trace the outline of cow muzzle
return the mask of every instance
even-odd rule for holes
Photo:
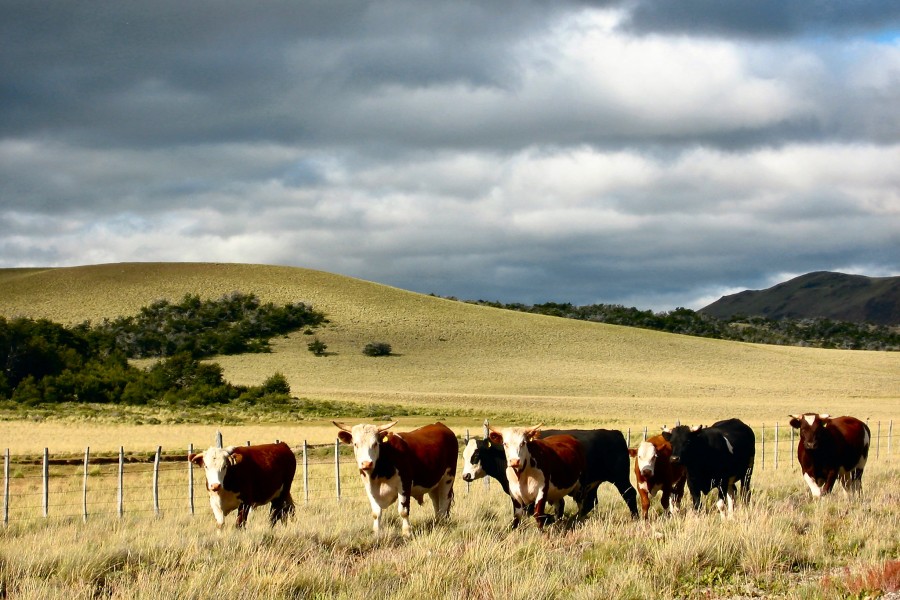
[[[670,462],[674,464],[680,464],[681,462],[681,458],[682,457],[673,455],[670,459]]]
[[[219,492],[221,488],[221,484],[217,483],[213,483],[208,486],[209,491],[217,493],[218,492]]]
[[[462,477],[463,481],[467,482],[471,482],[474,481],[474,476],[470,473],[464,473]]]
[[[372,470],[375,464],[371,461],[364,461],[360,463],[359,464],[359,468],[361,472],[368,472]]]
[[[641,475],[646,478],[652,477],[654,472],[652,468],[643,468],[641,471]]]

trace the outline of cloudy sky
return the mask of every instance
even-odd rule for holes
[[[599,2],[551,0],[358,0],[85,2],[34,0],[0,0],[0,267],[63,266],[127,261],[213,261],[291,265],[326,270],[425,293],[511,302],[620,303],[646,309],[699,308],[726,293],[761,288],[808,271],[833,270],[879,276],[900,274],[900,2],[893,0],[628,0]]]

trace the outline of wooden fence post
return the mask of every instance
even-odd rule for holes
[[[338,500],[342,499],[341,498],[341,492],[340,469],[340,454],[339,452],[340,440],[336,438],[335,443],[335,448],[334,452],[335,458],[335,467],[336,489],[336,495]]]
[[[463,457],[465,453],[465,447],[467,447],[470,439],[469,429],[468,428],[465,430],[464,445],[464,450]],[[466,494],[468,495],[470,491],[470,482],[466,481]],[[465,469],[465,465],[463,465],[463,469]]]
[[[192,517],[195,513],[194,497],[193,474],[193,462],[188,459],[188,486],[189,508]],[[188,449],[188,457],[194,452],[192,443],[190,443]]]
[[[892,436],[893,422],[892,418],[889,422],[888,437],[888,455],[891,456],[892,454]]]
[[[309,488],[308,447],[307,440],[304,439],[303,444],[303,453],[302,457],[303,461],[303,476],[304,494],[305,502],[308,503],[309,501]]]
[[[118,517],[121,519],[124,513],[124,476],[123,478],[124,470],[124,449],[121,445],[119,449],[118,474]]]
[[[774,455],[774,469],[777,470],[778,468],[778,464],[779,428],[779,424],[777,421],[775,424]]]
[[[876,450],[876,459],[880,458],[880,449],[881,427],[881,423],[880,419],[877,423]]]
[[[792,456],[793,449],[795,448],[794,441],[794,429],[795,428],[791,427],[790,432],[790,445],[789,456]],[[792,462],[793,465],[793,461],[789,461]]]
[[[153,497],[154,511],[156,516],[159,517],[160,513],[159,502],[159,469],[161,450],[161,446],[158,446],[156,452],[154,460],[153,481]]]
[[[761,466],[764,471],[765,468],[765,427],[764,422],[761,426]]]
[[[43,490],[43,500],[42,498],[43,514],[44,518],[48,517],[49,507],[49,453],[48,448],[44,448],[42,468]]]
[[[84,460],[83,485],[83,521],[86,522],[88,517],[87,501],[88,489],[88,478],[89,456],[89,447],[86,447],[85,451]]]
[[[217,430],[216,434],[215,443],[217,448],[222,448],[223,446],[223,439],[221,431]]]
[[[631,430],[630,426],[627,430],[627,445],[630,449],[631,445]]]

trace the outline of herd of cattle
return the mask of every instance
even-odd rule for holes
[[[597,503],[597,488],[604,481],[614,484],[634,517],[638,517],[637,496],[641,498],[641,514],[647,519],[651,498],[660,492],[663,511],[677,513],[686,484],[695,510],[700,508],[702,495],[718,490],[717,508],[724,517],[732,514],[739,485],[741,502],[749,502],[755,453],[755,435],[750,427],[734,417],[706,427],[678,426],[647,439],[636,448],[629,449],[620,430],[543,430],[539,427],[490,428],[487,439],[469,441],[463,452],[463,480],[469,482],[486,476],[496,478],[513,503],[513,529],[529,511],[540,529],[553,518],[545,510],[549,502],[556,516],[562,516],[565,496],[570,496],[578,506],[578,517],[586,517]],[[379,532],[383,510],[397,501],[404,535],[410,534],[409,511],[412,497],[421,504],[426,494],[430,497],[437,519],[449,519],[459,452],[458,438],[447,426],[437,423],[404,433],[389,431],[397,422],[382,425],[360,424],[350,427],[334,421],[341,443],[352,445],[357,466],[372,510],[374,532]],[[237,527],[244,526],[251,508],[270,504],[270,520],[273,525],[294,511],[290,491],[296,469],[296,457],[288,445],[283,443],[222,448],[212,447],[202,453],[190,454],[188,460],[204,468],[212,510],[220,529],[228,513],[238,510]],[[853,417],[809,413],[790,417],[790,426],[799,430],[798,459],[804,479],[815,498],[829,493],[838,479],[849,493],[859,493],[871,437],[868,425]],[[629,471],[633,468],[637,490],[632,485]]]

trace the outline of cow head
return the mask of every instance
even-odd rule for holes
[[[800,441],[807,450],[814,450],[818,448],[820,436],[825,435],[825,429],[830,424],[831,420],[830,416],[826,414],[807,413],[802,415],[790,415],[790,425],[794,428],[799,430]]]
[[[657,450],[655,444],[645,441],[638,446],[633,455],[636,459],[636,463],[643,477],[648,478],[653,476],[657,458]]]
[[[207,489],[212,492],[218,492],[223,486],[226,473],[228,468],[241,462],[242,458],[241,454],[234,454],[235,446],[225,448],[211,447],[202,453],[193,453],[188,456],[190,462],[204,468],[207,482]]]
[[[481,452],[492,445],[489,439],[483,440],[470,439],[463,452],[463,468],[462,479],[468,483],[486,476],[484,469],[481,462]]]
[[[527,444],[540,436],[540,425],[530,428],[506,428],[499,430],[490,427],[489,432],[489,442],[503,447],[507,462],[507,466],[513,469],[518,475],[530,462],[530,453]]]
[[[337,436],[341,442],[352,446],[357,464],[361,474],[370,473],[379,457],[381,444],[389,440],[393,433],[386,430],[396,425],[396,421],[384,425],[358,424],[350,428],[333,420],[334,425],[341,429]]]
[[[672,447],[671,462],[678,464],[689,462],[694,454],[697,446],[696,441],[703,426],[695,426],[689,427],[685,425],[680,425],[673,428],[669,436],[669,441]]]

